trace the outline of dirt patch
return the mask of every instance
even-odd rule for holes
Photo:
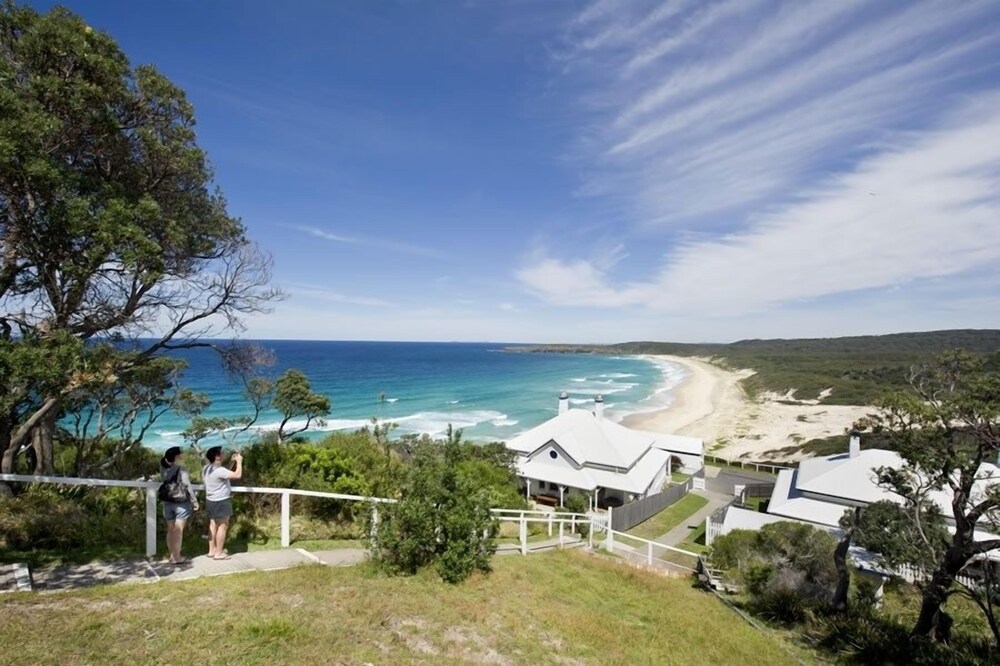
[[[486,638],[477,632],[465,627],[451,627],[445,632],[444,639],[455,646],[462,657],[474,663],[508,666],[514,663],[511,659],[500,653],[491,646]]]
[[[395,638],[402,642],[410,651],[434,656],[439,655],[439,651],[425,636],[428,630],[427,622],[417,618],[389,618],[385,624]]]

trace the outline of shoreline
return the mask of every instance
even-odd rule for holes
[[[764,395],[758,400],[748,399],[739,382],[755,373],[751,369],[727,370],[711,363],[709,359],[668,355],[647,355],[642,358],[672,363],[683,367],[687,374],[670,392],[671,403],[656,411],[635,413],[625,416],[620,423],[627,427],[664,433],[698,437],[704,440],[706,453],[734,459],[781,462],[795,462],[809,455],[797,450],[800,444],[811,439],[840,435],[846,435],[856,421],[870,412],[871,407],[817,404],[813,401],[793,401],[790,395]]]

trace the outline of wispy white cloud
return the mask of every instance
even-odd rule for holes
[[[870,4],[857,0],[782,3],[725,1],[709,3],[634,3],[620,13],[596,5],[568,24],[564,74],[577,91],[579,114],[577,163],[583,165],[582,195],[615,205],[616,219],[632,219],[631,232],[643,233],[644,252],[659,242],[662,261],[644,274],[560,243],[551,252],[536,243],[514,274],[527,289],[547,302],[567,306],[650,308],[662,316],[699,318],[771,316],[797,309],[818,321],[826,318],[807,304],[886,289],[919,290],[915,285],[991,270],[1000,252],[1000,102],[1000,18],[991,2]]]
[[[300,283],[289,283],[283,286],[294,300],[302,299],[309,300],[316,300],[341,304],[380,308],[393,306],[392,302],[379,298],[340,293],[320,286]]]
[[[567,70],[580,87],[585,121],[580,124],[580,152],[587,165],[582,194],[614,198],[629,215],[647,225],[683,226],[698,218],[727,213],[726,225],[760,205],[787,200],[830,164],[856,158],[860,148],[901,127],[909,128],[947,110],[946,95],[958,79],[983,74],[982,68],[999,70],[995,56],[1000,44],[1000,25],[991,2],[882,4],[816,1],[785,4],[730,1],[712,3],[637,4],[647,10],[598,13],[583,25],[572,23],[570,56],[580,64]],[[642,30],[632,42],[620,43],[597,37],[607,33],[624,34],[666,10],[677,10],[671,19]]]
[[[365,246],[395,252],[431,258],[438,258],[444,255],[436,249],[420,245],[397,241],[343,234],[311,226],[291,226],[290,228],[317,238],[335,243]]]
[[[674,314],[709,315],[741,315],[824,296],[904,285],[914,281],[951,276],[982,268],[1000,260],[1000,237],[996,230],[1000,215],[1000,93],[982,97],[934,131],[913,135],[866,158],[847,173],[831,177],[806,192],[796,201],[761,214],[745,229],[709,239],[685,243],[672,250],[659,274],[646,281],[618,284],[597,263],[578,259],[561,260],[535,252],[516,275],[531,291],[554,303],[575,306],[644,306]]]

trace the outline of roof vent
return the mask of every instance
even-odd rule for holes
[[[854,431],[849,434],[849,458],[853,459],[860,456],[861,448],[861,440],[860,433]]]
[[[603,397],[602,395],[597,395],[595,402],[595,416],[597,420],[602,420],[604,415],[604,411],[605,407]]]
[[[558,413],[562,414],[567,412],[569,408],[569,404],[568,395],[566,392],[562,392],[559,397],[558,406]]]

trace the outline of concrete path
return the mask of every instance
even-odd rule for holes
[[[236,553],[226,560],[214,560],[204,556],[197,557],[182,565],[171,565],[166,561],[126,560],[61,566],[37,569],[31,572],[32,588],[37,591],[57,591],[78,589],[103,584],[130,583],[146,583],[168,580],[178,581],[256,571],[261,572],[281,570],[304,565],[351,566],[363,562],[367,557],[367,552],[359,547],[320,551],[308,551],[304,549],[290,548],[278,550]],[[528,552],[532,553],[561,548],[583,547],[587,542],[578,537],[565,535],[561,543],[558,537],[529,543]],[[498,547],[498,554],[520,554],[519,544],[504,544]]]
[[[32,572],[33,590],[72,590],[99,584],[155,582],[161,580],[186,580],[254,571],[275,571],[303,565],[349,566],[363,561],[366,556],[365,550],[354,548],[312,552],[293,548],[272,551],[258,551],[234,554],[227,560],[214,560],[204,556],[197,557],[182,565],[172,565],[163,560],[150,562],[145,560],[127,561],[97,562],[81,565],[68,565],[39,569]]]
[[[692,494],[698,495],[707,499],[708,503],[677,526],[653,541],[676,547],[676,546],[688,538],[691,532],[696,529],[705,522],[706,518],[719,508],[728,504],[733,500],[732,496],[706,491],[692,491]]]

